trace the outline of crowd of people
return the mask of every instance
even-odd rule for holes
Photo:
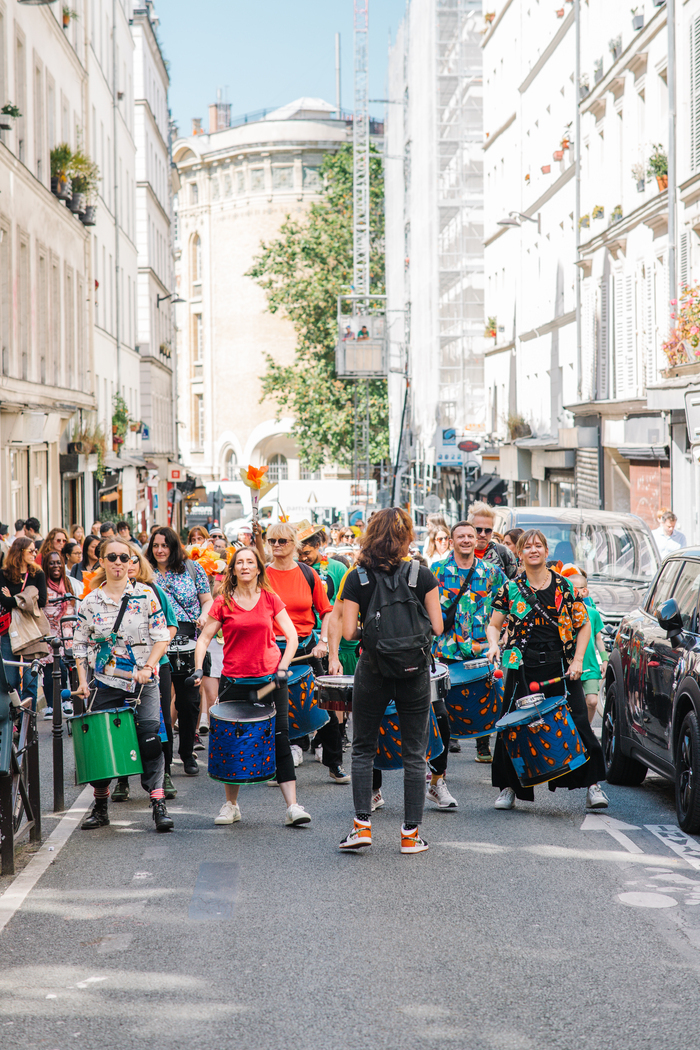
[[[34,711],[39,703],[37,677],[17,666],[15,634],[27,603],[46,613],[49,633],[59,635],[67,614],[76,613],[71,643],[75,680],[61,649],[61,679],[93,712],[132,706],[142,766],[141,783],[149,799],[157,832],[174,828],[165,802],[178,794],[172,776],[176,744],[183,775],[197,777],[212,706],[249,700],[251,683],[264,683],[275,712],[275,781],[284,797],[286,825],[299,826],[313,819],[297,798],[296,769],[308,752],[327,768],[329,784],[352,785],[354,818],[339,848],[350,852],[372,845],[372,814],[385,805],[376,751],[387,708],[393,703],[400,726],[405,797],[400,852],[421,853],[429,847],[420,830],[426,801],[442,810],[458,810],[459,802],[448,786],[450,757],[463,749],[452,723],[449,692],[436,695],[430,684],[436,661],[443,674],[482,664],[505,671],[502,714],[515,711],[537,678],[546,697],[563,693],[588,760],[548,783],[550,787],[585,788],[587,808],[605,808],[609,803],[599,784],[606,774],[602,750],[591,728],[606,657],[600,617],[588,594],[586,575],[578,566],[550,562],[546,538],[539,530],[495,532],[493,508],[482,502],[472,505],[467,519],[450,526],[442,516],[431,516],[423,547],[417,543],[410,515],[398,507],[375,512],[368,521],[324,529],[306,522],[243,526],[234,545],[217,527],[195,526],[184,540],[165,525],[134,535],[127,521],[93,523],[88,534],[78,525],[50,529],[44,539],[37,519],[15,522],[14,534],[0,541],[0,642],[6,681]],[[313,674],[352,677],[351,731],[345,715],[329,709],[326,723],[313,734],[294,735],[289,716],[290,672],[300,661]],[[491,764],[496,810],[513,809],[517,800],[533,802],[533,788],[522,784],[500,733],[492,755],[490,732],[476,737],[475,760]],[[86,831],[109,825],[109,804],[130,798],[129,780],[94,780],[94,803],[82,826]],[[224,783],[225,798],[214,824],[225,825],[241,821],[239,783]],[[52,717],[52,655],[44,656],[44,717]],[[427,756],[431,718],[435,722],[442,748]],[[344,750],[353,748],[350,774],[344,767]]]

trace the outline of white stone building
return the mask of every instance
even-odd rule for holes
[[[307,476],[290,433],[291,418],[275,419],[276,406],[270,399],[259,403],[267,353],[284,365],[293,359],[296,338],[290,320],[268,311],[264,291],[246,274],[264,241],[274,239],[286,217],[300,218],[321,190],[320,168],[324,155],[351,140],[351,125],[345,120],[332,119],[334,107],[318,99],[300,99],[282,109],[229,125],[227,104],[211,106],[209,134],[202,133],[195,121],[196,134],[173,143],[173,155],[182,185],[176,199],[176,290],[185,303],[177,305],[179,417],[182,422],[180,445],[184,462],[193,473],[207,481],[237,478],[236,464],[269,464],[269,478],[292,480]]]
[[[484,332],[482,99],[481,4],[466,0],[411,0],[389,56],[386,155],[386,250],[392,456],[401,440],[401,478],[395,492],[421,516],[425,498],[436,491],[451,513],[459,515],[464,500],[463,455],[455,445],[461,437],[482,437],[485,430],[483,371]],[[407,379],[410,388],[404,414]]]

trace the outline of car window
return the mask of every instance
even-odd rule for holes
[[[672,595],[677,602],[682,619],[683,629],[697,633],[698,621],[697,615],[698,595],[700,588],[700,561],[686,561],[683,565]]]
[[[647,611],[653,615],[660,604],[671,596],[674,584],[678,574],[680,564],[680,560],[673,560],[668,562],[664,565],[652,590],[649,595],[647,602]]]
[[[527,520],[524,515],[515,522],[522,529],[539,528],[547,538],[550,558],[556,561],[574,562],[586,570],[590,582],[633,582],[646,583],[653,577],[659,561],[653,539],[647,531],[636,526],[610,524],[596,525],[586,522],[577,523]]]

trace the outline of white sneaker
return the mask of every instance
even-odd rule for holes
[[[291,744],[291,749],[294,765],[296,767],[300,766],[303,762],[303,752],[301,746]]]
[[[493,807],[500,810],[510,810],[514,808],[516,795],[514,789],[506,787],[500,793]]]
[[[430,800],[437,804],[440,809],[454,809],[458,808],[457,800],[451,794],[447,788],[444,777],[440,777],[435,785],[430,785],[425,796]]]
[[[53,707],[45,707],[43,715],[44,720],[51,720],[53,717]]]
[[[241,813],[239,804],[226,801],[214,821],[215,825],[227,825],[241,820]]]
[[[322,745],[320,745],[314,749],[314,757],[316,762],[322,763],[323,759],[323,749]]]
[[[287,808],[285,823],[286,825],[297,826],[311,822],[311,818],[301,805],[295,803]]]
[[[371,811],[373,812],[378,809],[383,807],[385,805],[385,801],[382,795],[381,788],[373,794],[371,804]]]
[[[71,701],[64,701],[62,704],[62,710],[64,715],[69,717],[73,716],[74,711],[73,710],[73,705]]]
[[[600,809],[608,807],[609,801],[599,784],[593,784],[587,789],[586,804],[586,809]]]

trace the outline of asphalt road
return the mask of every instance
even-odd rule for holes
[[[298,770],[299,796],[314,818],[307,828],[286,829],[280,790],[264,785],[241,790],[242,822],[225,828],[212,825],[222,799],[222,787],[205,777],[174,776],[180,794],[169,807],[177,825],[174,834],[156,836],[141,788],[132,780],[133,802],[111,806],[112,826],[92,833],[76,830],[0,935],[0,1047],[96,1050],[317,1050],[321,1045],[352,1050],[423,1050],[441,1046],[472,1050],[677,1050],[700,1046],[696,1017],[700,970],[700,845],[677,833],[676,853],[664,833],[647,829],[675,826],[672,788],[654,777],[635,790],[611,786],[609,816],[633,827],[608,829],[596,818],[584,829],[584,793],[536,789],[536,802],[506,813],[494,811],[489,767],[474,763],[474,745],[464,742],[462,755],[450,757],[449,785],[461,804],[457,813],[427,811],[422,831],[432,847],[423,855],[401,856],[402,774],[385,774],[386,807],[374,814],[374,847],[360,856],[339,854],[337,847],[351,816],[351,788],[329,783],[325,768],[307,760]]]

